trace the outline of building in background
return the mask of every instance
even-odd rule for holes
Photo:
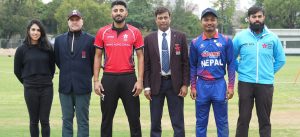
[[[282,43],[282,45],[286,54],[299,55],[300,55],[300,29],[268,29],[277,35],[281,41]],[[236,29],[236,33],[241,31],[243,29]]]

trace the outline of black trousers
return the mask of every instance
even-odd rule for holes
[[[271,129],[270,116],[272,107],[272,103],[273,93],[274,89],[273,84],[262,84],[250,83],[239,81],[238,85],[239,103],[239,116],[237,124],[236,137],[248,137],[249,123],[251,119],[253,106],[255,101],[255,103],[257,114],[259,125],[259,131],[260,137],[271,137]]]
[[[139,96],[135,97],[133,96],[134,92],[132,92],[132,91],[137,80],[135,74],[124,74],[120,75],[108,74],[104,74],[101,82],[103,86],[104,90],[103,94],[105,95],[104,98],[101,98],[102,124],[101,122],[101,137],[112,137],[112,129],[113,119],[118,103],[119,97],[122,100],[127,117],[129,122],[131,137],[140,137],[142,136],[141,132],[140,117],[140,103]]]
[[[48,86],[46,87],[35,88],[33,87],[25,87],[24,90],[24,95],[28,110],[30,119],[30,131],[31,137],[39,137],[39,127],[38,125],[40,121],[41,126],[42,130],[41,128],[42,137],[50,137],[50,130],[49,119],[50,113],[53,97],[53,86]]]
[[[166,97],[167,101],[169,113],[169,114],[174,132],[174,137],[185,137],[184,116],[184,101],[183,97],[178,96],[173,90],[172,81],[171,79],[167,80],[166,80],[162,78],[161,83],[160,90],[158,95],[151,95],[152,101],[150,101],[151,122],[151,131],[150,136],[153,137],[161,137],[162,130],[161,127],[161,122],[163,111],[164,101]]]

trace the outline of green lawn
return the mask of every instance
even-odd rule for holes
[[[298,137],[300,134],[300,77],[296,83],[294,83],[297,74],[300,70],[300,56],[289,56],[287,59],[287,63],[281,71],[276,75],[275,89],[273,101],[273,110],[271,115],[272,125],[272,137]],[[22,85],[18,82],[13,73],[13,57],[0,56],[0,137],[29,137],[29,119],[27,109],[25,103]],[[58,85],[58,76],[56,73],[54,81],[54,87],[55,89],[50,121],[51,127],[51,136],[56,137],[61,137],[61,127],[62,123],[61,118],[61,111],[57,89]],[[93,93],[92,95],[90,109],[90,137],[100,137],[100,129],[101,115],[99,101],[99,97]],[[129,126],[120,100],[119,105],[114,119],[113,136],[118,137],[129,137]],[[195,137],[195,108],[194,103],[188,95],[185,100],[185,119],[186,137]],[[150,130],[150,124],[149,103],[143,95],[141,95],[141,120],[143,136],[148,137]],[[237,94],[235,94],[234,98],[229,101],[229,120],[230,136],[233,137],[235,134],[236,123],[238,115]],[[166,106],[165,108],[162,121],[163,137],[171,137],[173,134],[167,108]],[[254,107],[253,116],[250,125],[249,137],[258,137],[258,124],[255,109]],[[208,137],[216,137],[216,130],[213,113],[211,112],[208,129]],[[76,131],[76,123],[74,128]]]

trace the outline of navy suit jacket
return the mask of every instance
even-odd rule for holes
[[[174,30],[171,30],[170,55],[170,64],[172,84],[175,94],[179,94],[181,86],[185,85],[189,87],[189,66],[188,51],[186,38],[185,34]],[[161,83],[161,64],[158,43],[158,39],[157,32],[154,32],[145,37],[144,42],[144,87],[150,87],[151,89],[151,94],[156,96],[159,92]]]
[[[56,37],[55,40],[54,46],[55,60],[56,64],[60,70],[59,81],[59,92],[62,93],[68,94],[72,92],[75,94],[83,94],[90,93],[92,90],[93,67],[95,50],[94,45],[94,37],[87,33],[83,32],[78,36],[74,40],[74,51],[72,55],[68,40],[68,32],[63,34]]]

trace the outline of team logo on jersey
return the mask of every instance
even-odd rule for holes
[[[123,36],[124,41],[127,41],[128,40],[128,36],[129,35],[125,34]]]
[[[261,46],[264,48],[271,49],[273,49],[273,45],[272,42],[267,42],[269,43],[265,43]]]
[[[222,47],[222,43],[218,42],[216,43],[217,47]]]
[[[202,45],[201,43],[200,48],[204,48],[205,47],[203,43]]]
[[[201,54],[202,57],[217,58],[220,56],[220,51],[216,52],[209,52],[205,50],[205,52],[204,50]]]
[[[263,48],[267,48],[268,45],[266,44],[262,44],[262,45]]]

